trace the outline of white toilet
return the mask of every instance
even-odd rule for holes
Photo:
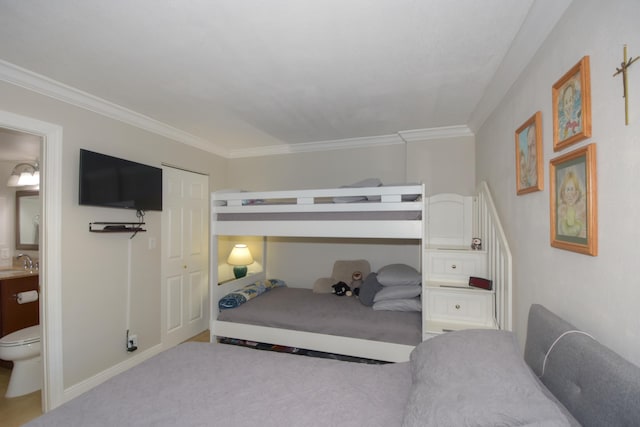
[[[36,325],[19,330],[0,338],[0,359],[13,362],[13,367],[9,383],[5,397],[10,398],[25,395],[41,389],[42,385],[41,342],[40,325]]]

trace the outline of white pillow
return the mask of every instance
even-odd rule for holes
[[[378,282],[384,286],[411,285],[420,285],[422,281],[421,275],[417,270],[410,266],[405,264],[391,264],[379,269],[377,277]]]
[[[348,185],[341,186],[341,188],[352,188],[373,187],[377,187],[382,186],[382,182],[376,178],[368,178],[352,184]],[[334,203],[350,203],[362,201],[367,200],[367,196],[345,196],[341,197],[334,197],[333,200]]]
[[[379,291],[376,294],[374,298],[374,302],[386,300],[399,299],[403,299],[414,298],[420,295],[422,289],[420,285],[400,285],[396,286],[390,286],[384,287]]]
[[[385,300],[376,302],[372,305],[373,310],[404,311],[421,311],[421,302],[420,298],[413,298],[409,299],[399,299]]]

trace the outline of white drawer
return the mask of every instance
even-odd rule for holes
[[[436,282],[442,281],[449,282],[461,282],[468,283],[470,276],[482,277],[486,278],[487,264],[485,251],[457,251],[435,250],[427,250],[427,281]]]
[[[458,289],[438,287],[426,288],[426,313],[425,320],[432,321],[462,323],[476,324],[482,326],[493,326],[494,299],[494,293],[489,291],[482,291],[466,288]]]

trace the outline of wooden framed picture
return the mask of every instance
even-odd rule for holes
[[[516,187],[518,195],[543,190],[543,170],[542,139],[542,114],[539,110],[521,126],[515,131],[516,169]]]
[[[555,152],[591,136],[591,109],[589,56],[585,56],[552,86],[553,119],[553,146]]]
[[[550,202],[551,246],[593,256],[597,256],[597,209],[596,166],[596,145],[593,143],[575,150],[550,161]]]

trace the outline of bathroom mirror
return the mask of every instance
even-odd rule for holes
[[[40,228],[41,207],[38,191],[16,191],[16,206],[15,225],[16,249],[27,250],[39,250],[39,236]]]

